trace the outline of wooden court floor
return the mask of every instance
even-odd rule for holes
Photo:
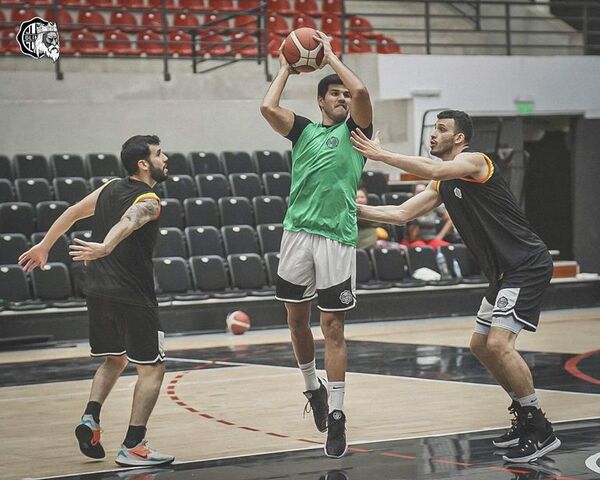
[[[314,447],[324,441],[324,435],[317,432],[309,415],[303,418],[303,381],[297,369],[289,366],[253,364],[251,357],[223,368],[203,368],[209,359],[200,355],[168,361],[166,378],[154,413],[150,420],[148,439],[156,449],[176,455],[176,461],[189,461]],[[2,441],[0,452],[0,478],[34,478],[115,469],[114,458],[126,430],[136,376],[127,376],[120,379],[102,411],[103,441],[108,456],[102,461],[90,461],[79,453],[73,433],[88,397],[91,380],[62,381],[0,388],[0,430]],[[348,418],[348,439],[350,443],[499,428],[508,424],[507,398],[500,388],[488,384],[354,372],[350,366],[347,378],[346,411]],[[600,308],[543,312],[539,332],[521,334],[517,346],[524,351],[577,355],[600,349]],[[348,340],[436,346],[467,347],[473,325],[473,317],[436,319],[347,325],[346,334]],[[167,345],[170,351],[227,347],[234,351],[247,345],[267,345],[290,341],[287,329],[248,332],[236,337],[224,333],[170,338]],[[541,389],[538,393],[544,410],[553,422],[600,417],[600,394]],[[0,353],[0,364],[11,364],[18,372],[19,364],[84,357],[89,353],[85,343],[62,348]],[[318,328],[314,328],[315,339],[322,338]]]

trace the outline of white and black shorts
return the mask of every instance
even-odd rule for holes
[[[280,259],[276,292],[276,298],[281,301],[289,303],[303,303],[318,298],[318,307],[321,311],[330,312],[350,310],[356,306],[355,283],[356,251],[354,247],[340,243],[322,236],[301,232],[284,231],[281,244]]]
[[[88,296],[86,300],[89,314],[89,325],[91,356],[117,356],[126,355],[129,361],[138,364],[154,364],[162,362],[165,356],[164,343],[164,333],[158,315],[158,307],[149,307],[117,302],[105,297]]]
[[[518,333],[522,329],[530,331],[536,331],[538,325],[542,301],[551,279],[553,271],[553,263],[550,255],[546,250],[533,256],[525,263],[513,271],[507,273],[497,282],[490,285],[482,301],[481,306],[477,314],[475,332],[484,335],[488,335],[491,326],[497,326]]]

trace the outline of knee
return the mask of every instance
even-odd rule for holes
[[[485,357],[487,353],[487,337],[482,335],[472,335],[470,343],[470,350],[476,357],[480,359]]]
[[[156,380],[160,380],[164,377],[165,371],[165,366],[164,362],[154,364],[150,365],[137,365],[138,375],[149,378],[153,378]]]
[[[335,315],[329,314],[323,314],[321,318],[321,325],[324,337],[327,342],[332,342],[338,344],[342,344],[344,341],[344,324],[342,319]]]
[[[489,354],[498,359],[504,356],[510,352],[512,347],[505,339],[494,336],[489,336],[487,342],[487,350]]]
[[[310,327],[310,309],[310,304],[286,304],[287,316],[287,321],[290,328],[293,331],[309,329]]]
[[[128,364],[128,359],[124,354],[119,356],[109,356],[105,358],[105,364],[109,367],[113,369],[121,371],[125,369]]]

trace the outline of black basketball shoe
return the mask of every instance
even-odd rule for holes
[[[309,413],[312,409],[315,425],[320,432],[325,432],[327,429],[328,401],[328,396],[327,389],[321,380],[319,378],[320,387],[315,390],[310,390],[303,392],[308,400],[307,404],[305,405],[304,414]]]
[[[101,435],[102,431],[99,424],[95,422],[92,416],[87,414],[82,417],[79,425],[75,428],[75,435],[78,441],[80,450],[83,454],[91,458],[100,459],[105,457],[105,452],[100,442]]]
[[[513,400],[512,404],[508,408],[509,412],[513,415],[511,422],[511,427],[502,435],[493,439],[492,444],[499,448],[510,448],[518,445],[522,430],[522,425],[521,414],[522,408],[518,401]]]
[[[561,442],[555,435],[551,424],[546,418],[542,411],[534,407],[523,407],[521,414],[523,421],[523,429],[518,446],[511,449],[502,457],[505,461],[513,463],[530,462],[542,457],[560,446]]]
[[[346,454],[348,447],[346,441],[345,427],[346,419],[344,413],[340,410],[334,410],[333,412],[329,413],[327,419],[328,433],[326,443],[324,449],[326,456],[333,458],[340,458]]]

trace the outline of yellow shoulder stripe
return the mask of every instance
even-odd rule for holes
[[[153,218],[153,220],[157,220],[160,216],[161,210],[161,206],[160,199],[156,193],[152,192],[147,192],[137,197],[134,201],[132,205],[134,205],[137,203],[147,200],[156,200],[158,204],[158,211],[157,215]]]
[[[465,177],[462,177],[461,180],[464,180],[469,182],[478,183],[484,183],[488,181],[492,176],[494,172],[494,165],[490,158],[487,155],[483,154],[485,160],[486,160],[488,171],[487,175],[483,178],[479,179],[473,179]]]

